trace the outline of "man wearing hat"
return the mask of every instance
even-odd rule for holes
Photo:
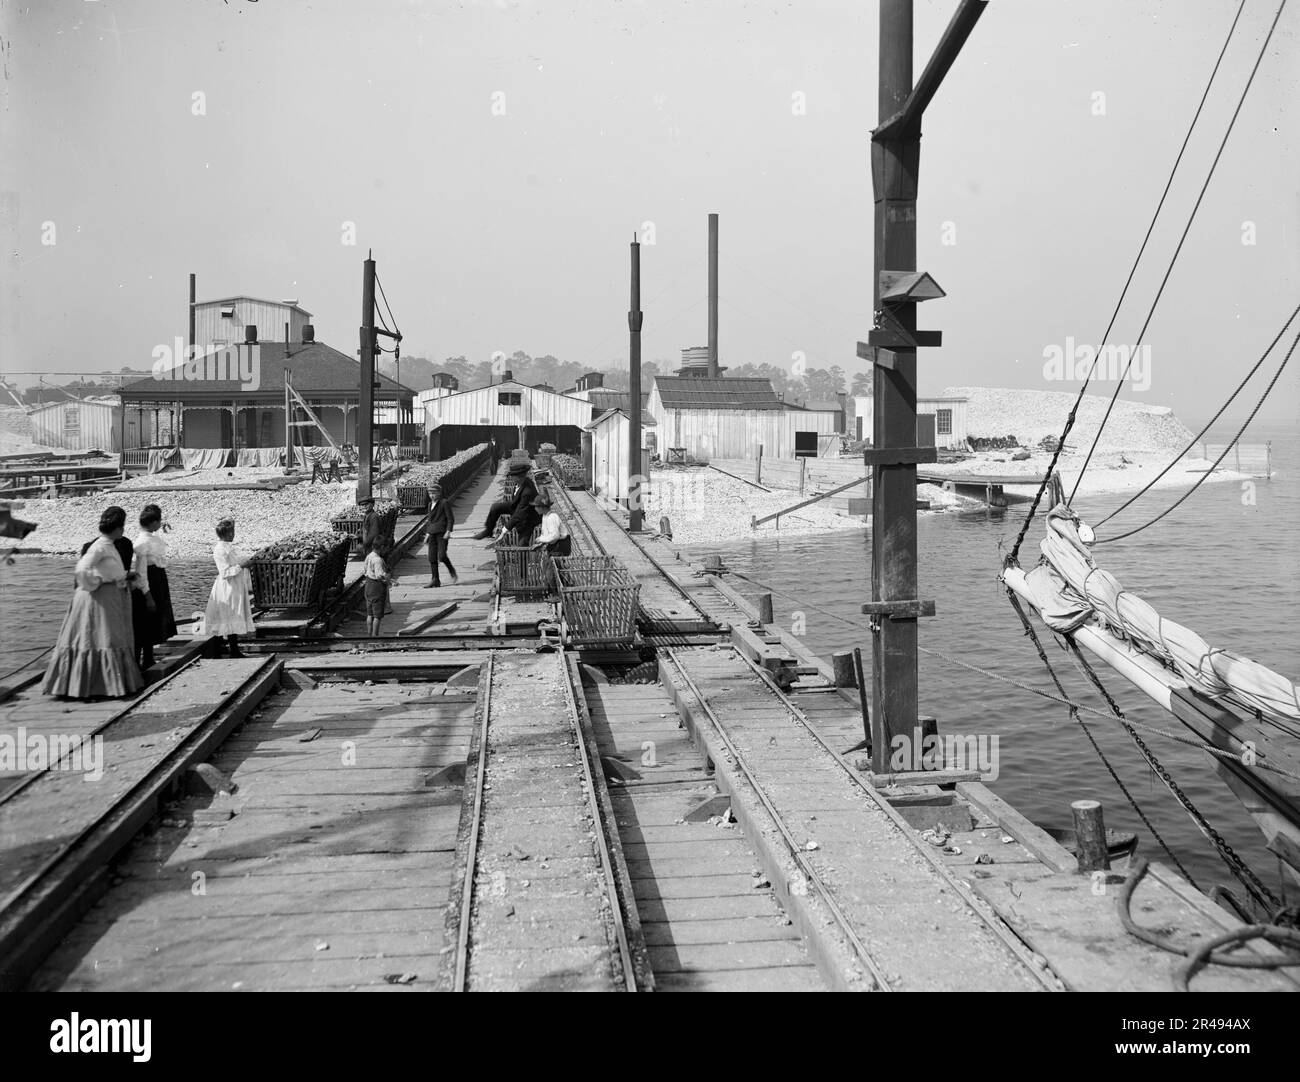
[[[441,585],[439,577],[439,564],[445,564],[453,584],[458,583],[458,576],[447,554],[447,546],[454,524],[454,518],[449,501],[443,499],[441,486],[435,483],[429,486],[430,506],[426,527],[428,558],[432,578],[425,588],[436,588]]]
[[[503,516],[510,516],[506,527],[516,531],[520,537],[527,538],[540,520],[539,514],[532,505],[538,493],[536,486],[530,474],[531,466],[527,460],[511,461],[508,470],[508,476],[518,479],[518,486],[512,499],[494,502],[490,508],[484,529],[473,536],[477,540],[492,538],[498,520]]]

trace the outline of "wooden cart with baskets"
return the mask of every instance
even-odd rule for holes
[[[503,596],[533,596],[546,594],[550,590],[549,581],[550,559],[542,548],[532,548],[538,533],[534,529],[527,543],[520,543],[514,530],[502,534],[496,546],[497,592]]]
[[[563,639],[568,645],[629,644],[637,640],[636,624],[640,587],[623,564],[614,558],[606,556],[570,556],[554,558],[553,562],[560,598],[561,628]]]
[[[296,560],[252,560],[249,564],[252,592],[259,607],[272,608],[323,607],[331,590],[342,588],[351,539],[343,537],[329,551],[314,559]]]

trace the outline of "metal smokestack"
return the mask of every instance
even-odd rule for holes
[[[189,276],[189,304],[188,327],[188,351],[187,361],[192,359],[194,355],[196,328],[196,275],[192,272]]]
[[[719,376],[718,333],[718,213],[709,213],[708,218],[708,335],[709,361],[708,374],[712,379]]]

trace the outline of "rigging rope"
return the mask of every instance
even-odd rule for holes
[[[385,322],[384,327],[392,333],[400,334],[400,328],[398,328],[396,319],[392,312],[383,289],[381,281],[377,272],[375,275],[376,286],[378,287],[379,293],[389,317],[394,324],[390,329]],[[381,323],[383,323],[382,314],[380,314]],[[378,315],[378,307],[376,311]]]
[[[1191,212],[1136,340],[1139,344],[1143,339],[1209,186],[1268,47],[1287,0],[1281,1],[1247,80]],[[1071,503],[1093,455],[1137,352],[1133,350],[1128,358],[1094,439],[1070,494]]]
[[[1245,5],[1245,0],[1240,4],[1210,75],[1153,215],[1100,342],[1103,346],[1110,335],[1151,237],[1170,190],[1176,174]],[[1018,535],[1006,560],[1006,566],[1017,566],[1019,550],[1040,503],[1049,479],[1053,476],[1060,456],[1064,450],[1066,438],[1072,429],[1081,403],[1101,353],[1099,353],[1086,375],[1068,416],[1056,449]]]
[[[1300,335],[1297,335],[1270,382],[1246,420],[1240,427],[1232,440],[1210,467],[1178,500],[1163,512],[1143,525],[1123,533],[1107,538],[1097,538],[1094,543],[1099,544],[1114,542],[1134,535],[1157,523],[1171,513],[1187,499],[1209,478],[1250,424],[1278,381],[1300,342]]]
[[[1213,845],[1229,870],[1258,902],[1276,906],[1279,902],[1269,889],[1235,852],[1230,845],[1208,821],[1127,721],[1123,713],[1071,636],[1066,636],[1074,661],[1098,690],[1148,763],[1203,834]],[[1191,881],[1181,864],[1178,869]]]
[[[1088,728],[1078,716],[1078,710],[1072,706],[1069,717],[1079,724],[1096,754],[1106,768],[1112,779],[1135,812],[1183,875],[1196,887],[1195,881],[1156,829],[1113,767]],[[1033,626],[1024,612],[1018,597],[1009,588],[1006,595],[1020,619],[1025,633],[1032,641],[1053,682],[1062,698],[1067,698],[1066,693],[1050,662]]]
[[[1291,315],[1278,333],[1236,388],[1216,413],[1201,429],[1181,452],[1156,476],[1118,508],[1093,524],[1094,529],[1118,515],[1153,487],[1179,461],[1188,454],[1216,422],[1259,369],[1284,335],[1291,324],[1300,313],[1300,305],[1296,306]]]

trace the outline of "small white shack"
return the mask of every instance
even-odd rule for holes
[[[964,397],[917,397],[917,445],[951,449],[966,449],[968,399]],[[854,424],[854,437],[858,440],[872,440],[874,395],[854,396],[855,419]]]
[[[786,404],[777,395],[768,379],[690,376],[656,376],[649,400],[648,413],[656,420],[658,451],[665,461],[672,461],[680,453],[704,462],[713,459],[755,459],[761,446],[764,458],[817,457],[820,437],[836,433],[840,419],[836,411],[808,409]]]
[[[630,420],[625,410],[609,409],[585,426],[590,435],[590,461],[587,465],[593,493],[614,501],[624,500],[627,496],[629,427]],[[642,416],[642,461],[638,469],[633,471],[643,477],[649,478],[649,456],[645,448],[652,445],[655,422],[652,417]]]
[[[58,401],[38,406],[30,410],[28,416],[33,442],[49,447],[70,450],[89,450],[98,449],[112,454],[122,450],[122,435],[123,413],[120,397],[108,397]]]

